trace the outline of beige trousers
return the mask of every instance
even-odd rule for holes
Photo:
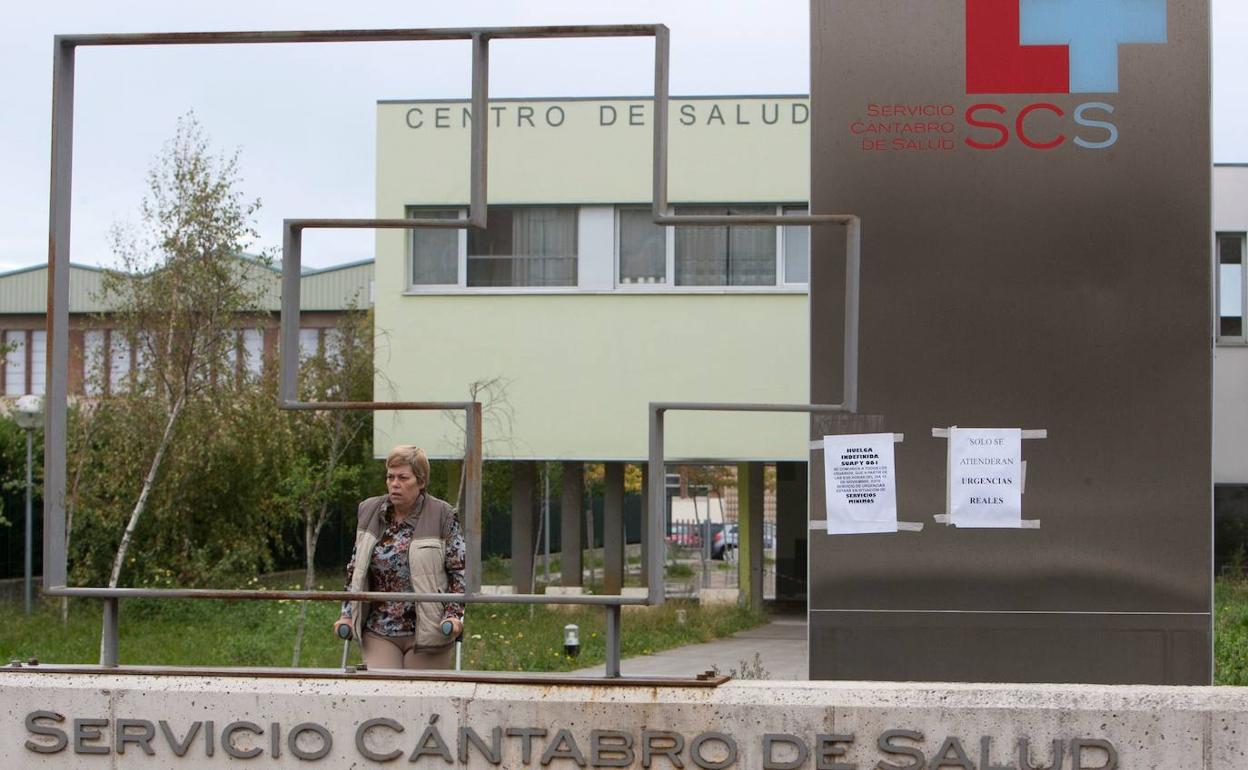
[[[438,648],[415,649],[415,636],[385,637],[366,630],[362,640],[362,652],[364,660],[369,669],[418,669],[445,670],[451,667],[454,643]]]

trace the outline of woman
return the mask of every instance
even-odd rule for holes
[[[454,509],[447,503],[426,493],[430,464],[422,449],[402,444],[391,451],[386,461],[388,494],[366,499],[359,506],[355,545],[347,568],[347,590],[434,593],[464,593],[465,545]],[[366,602],[344,602],[342,615],[333,628],[347,624],[362,648],[365,663],[372,669],[449,669],[453,643],[461,632],[464,607],[460,603]],[[443,633],[444,623],[449,623],[450,633]]]

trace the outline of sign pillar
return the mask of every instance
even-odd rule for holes
[[[1211,537],[1209,0],[1107,0],[1093,3],[1020,0],[812,0],[812,214],[854,212],[862,221],[859,412],[882,416],[889,429],[913,437],[896,447],[899,517],[928,521],[945,506],[947,444],[929,435],[933,424],[978,428],[1043,426],[1049,439],[1027,443],[1026,515],[1044,519],[1041,530],[930,526],[915,534],[809,535],[811,678],[1202,684],[1211,681]],[[811,401],[830,404],[841,399],[843,235],[832,228],[813,228],[811,269]],[[823,483],[811,472],[811,511],[824,510]],[[827,434],[812,422],[812,441]]]

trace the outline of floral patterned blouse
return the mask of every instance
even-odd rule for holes
[[[411,514],[396,523],[393,519],[393,504],[388,500],[384,503],[383,518],[387,525],[375,547],[369,565],[369,590],[380,592],[411,592],[412,587],[408,556],[415,523],[424,507],[425,499],[423,493]],[[364,629],[383,636],[410,636],[416,633],[415,602],[373,602]],[[466,547],[457,516],[451,516],[449,526],[443,526],[442,538],[445,545],[445,566],[448,582],[447,593],[464,593],[466,584],[464,575],[466,555]],[[464,619],[464,604],[448,602],[444,604],[443,619]],[[353,552],[347,567],[348,582],[354,571],[357,555]],[[351,618],[350,603],[343,603],[343,617]]]

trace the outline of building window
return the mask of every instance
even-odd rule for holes
[[[652,210],[648,208],[620,208],[618,212],[619,281],[621,285],[642,284],[663,284],[667,282],[667,228],[654,223]]]
[[[1245,270],[1245,233],[1218,233],[1216,240],[1218,263],[1218,326],[1217,333],[1219,342],[1244,342],[1248,339],[1245,335],[1245,303],[1248,296],[1248,277]]]
[[[109,333],[109,392],[113,394],[124,392],[128,386],[131,368],[131,354],[129,342],[125,336],[114,330]]]
[[[467,240],[467,286],[472,287],[557,287],[577,285],[577,209],[573,207],[491,207],[488,213],[486,230],[470,229]]]
[[[784,284],[807,284],[809,280],[810,248],[810,226],[785,226],[783,230]],[[807,207],[784,207],[783,214],[789,216],[804,216],[808,214]]]
[[[27,333],[23,331],[6,331],[3,336],[3,342],[5,346],[4,371],[4,395],[9,396],[19,396],[27,394],[26,383],[26,359]]]
[[[420,228],[410,231],[409,242],[411,271],[410,278],[412,286],[453,286],[459,284],[459,260],[462,229]],[[408,208],[408,218],[437,219],[458,219],[462,217],[461,211],[456,209],[432,209]]]
[[[84,334],[84,392],[91,396],[97,396],[102,394],[105,383],[105,331],[100,329],[89,329]]]
[[[340,363],[342,360],[342,333],[340,329],[336,328],[326,328],[323,332],[323,341],[324,355],[327,362],[332,363]]]
[[[301,359],[313,358],[319,355],[320,351],[320,329],[316,328],[300,328],[298,337]]]
[[[263,367],[264,332],[260,329],[245,329],[241,331],[240,350],[242,357],[242,370],[254,376],[261,376]]]
[[[775,228],[768,226],[698,226],[676,228],[675,272],[676,286],[776,286],[777,242]],[[685,206],[676,208],[676,214],[693,215],[772,215],[776,214],[774,206]]]

